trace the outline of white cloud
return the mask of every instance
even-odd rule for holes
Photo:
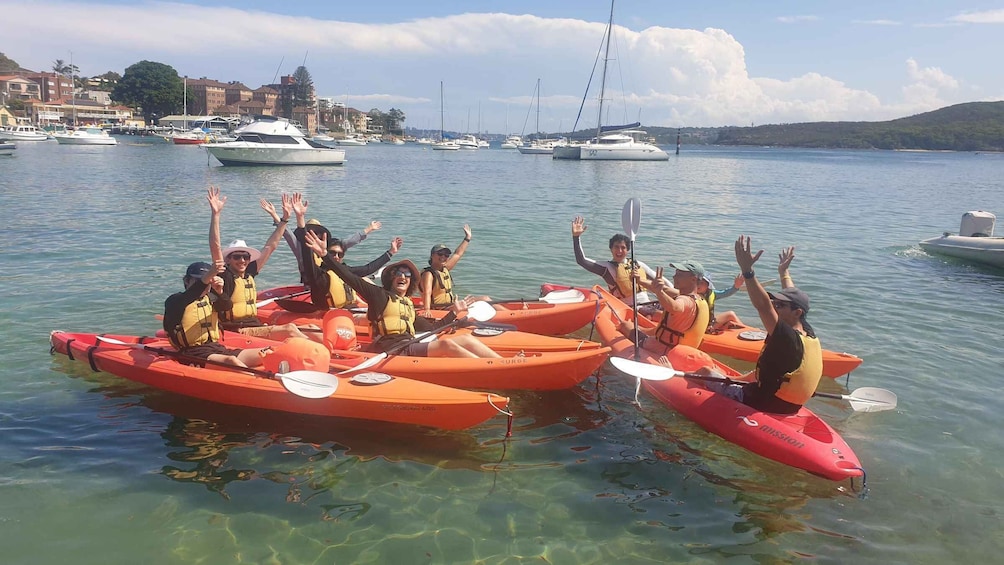
[[[953,22],[964,23],[991,24],[1000,24],[1004,23],[1004,9],[997,9],[978,12],[965,12],[948,19]]]
[[[86,75],[121,69],[142,59],[166,62],[183,74],[244,82],[252,87],[273,81],[276,63],[282,58],[281,73],[290,73],[308,52],[307,66],[321,95],[349,91],[349,105],[360,109],[398,107],[408,115],[410,125],[425,127],[439,123],[439,80],[445,83],[448,127],[459,128],[463,116],[481,105],[492,131],[502,131],[504,114],[509,125],[533,120],[528,111],[535,80],[542,77],[541,130],[570,129],[605,28],[604,22],[491,13],[456,15],[383,24],[361,24],[236,9],[169,3],[127,5],[38,2],[6,5],[5,20],[22,23],[4,28],[8,55],[27,67],[46,68],[72,44],[76,63]],[[883,103],[876,95],[815,71],[790,79],[749,76],[744,46],[724,29],[695,30],[652,26],[636,32],[617,26],[611,53],[618,65],[611,69],[606,95],[610,122],[635,121],[664,126],[701,126],[825,120],[880,120],[928,110],[954,101],[960,90],[959,82],[939,68],[922,68],[913,60],[908,61],[907,85],[901,89],[903,101]],[[117,26],[114,33],[92,34],[110,21],[147,24]],[[580,127],[594,125],[596,107],[586,107]],[[790,16],[792,22],[818,20],[816,16]],[[595,101],[598,73],[590,97]]]
[[[865,25],[886,26],[898,26],[902,25],[902,22],[892,20],[880,19],[874,20],[854,20],[853,23]]]
[[[794,16],[780,16],[776,18],[778,22],[790,24],[793,23],[808,22],[817,21],[821,19],[817,16],[813,15],[796,15]]]

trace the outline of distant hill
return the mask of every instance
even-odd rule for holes
[[[683,143],[707,143],[711,144],[827,148],[942,150],[965,151],[1004,151],[1004,102],[975,102],[960,104],[921,114],[884,122],[819,122],[748,127],[704,128],[682,128],[680,132]],[[661,145],[675,145],[677,130],[673,128],[648,127],[649,131]]]

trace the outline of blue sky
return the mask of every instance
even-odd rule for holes
[[[85,76],[122,70],[142,59],[170,64],[182,75],[241,81],[253,88],[272,81],[277,70],[286,75],[306,60],[319,95],[344,100],[357,109],[402,109],[410,127],[439,128],[439,82],[445,83],[447,130],[470,131],[513,132],[532,131],[534,118],[528,111],[536,79],[542,79],[541,131],[568,130],[574,123],[611,7],[605,0],[413,1],[371,0],[366,2],[226,0],[215,2],[39,1],[0,0],[5,21],[0,50],[29,69],[48,70],[55,59],[72,59]],[[998,61],[1004,41],[1004,3],[911,1],[777,2],[619,0],[614,10],[615,38],[607,84],[605,124],[640,120],[647,125],[678,127],[850,120],[876,121],[906,116],[961,102],[1004,99],[1004,77]],[[593,88],[579,127],[595,127],[597,90]]]

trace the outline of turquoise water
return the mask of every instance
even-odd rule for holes
[[[440,153],[409,145],[350,148],[344,168],[235,169],[212,166],[201,148],[137,144],[125,137],[120,147],[94,148],[22,143],[12,158],[0,157],[0,204],[7,226],[0,241],[0,307],[4,346],[0,359],[0,542],[6,563],[544,563],[787,562],[929,563],[994,561],[1004,549],[1004,452],[999,432],[1004,273],[926,255],[915,242],[957,228],[963,211],[981,209],[1004,213],[1003,155],[690,148],[666,163],[577,163],[500,151]],[[305,418],[201,403],[151,390],[48,354],[48,334],[52,329],[150,334],[165,297],[179,289],[186,264],[208,258],[205,187],[217,183],[229,198],[222,222],[223,240],[242,238],[260,246],[272,228],[257,199],[295,190],[307,193],[312,215],[345,235],[378,218],[385,226],[348,256],[361,263],[381,253],[394,235],[405,237],[404,255],[422,264],[434,242],[455,246],[469,222],[474,240],[456,272],[462,290],[506,298],[535,295],[540,282],[596,283],[571,257],[570,220],[579,213],[587,218],[586,255],[604,259],[608,237],[620,228],[620,206],[634,195],[643,203],[636,255],[651,264],[696,257],[726,285],[735,272],[731,243],[743,232],[767,251],[759,271],[770,278],[781,246],[797,245],[793,277],[814,299],[810,318],[827,348],[855,353],[865,362],[849,379],[822,384],[828,393],[875,385],[899,394],[897,411],[855,415],[838,400],[809,403],[851,444],[868,472],[869,496],[859,499],[848,487],[773,463],[709,435],[643,393],[640,408],[633,405],[633,382],[613,374],[591,379],[572,390],[549,394],[513,393],[514,435],[507,441],[502,416],[465,432],[440,432],[349,420]],[[260,279],[264,287],[295,283],[295,261],[283,251],[273,257]],[[755,321],[744,293],[719,305]]]

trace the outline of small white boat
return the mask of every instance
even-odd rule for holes
[[[10,126],[6,129],[0,129],[0,140],[17,141],[47,141],[49,137],[47,133],[38,129],[34,126],[27,124],[19,124]]]
[[[523,143],[521,136],[512,135],[506,138],[506,139],[500,146],[500,148],[505,149],[516,149],[522,145]]]
[[[65,133],[52,133],[53,136],[59,144],[70,145],[79,145],[108,146],[117,145],[117,140],[109,135],[107,131],[96,127],[79,128]]]
[[[344,138],[338,139],[334,139],[334,144],[344,146],[364,146],[368,144],[367,140],[365,138],[356,136],[353,134],[347,134]]]
[[[487,140],[482,139],[478,139],[477,143],[479,148],[482,149],[486,149],[490,148],[490,142]]]
[[[12,155],[15,149],[16,149],[16,145],[12,142],[0,142],[0,155]]]
[[[442,151],[455,151],[460,149],[460,145],[456,141],[452,140],[444,140],[432,144],[432,149]]]
[[[345,160],[345,149],[329,147],[307,140],[300,130],[284,118],[261,116],[251,123],[236,130],[237,140],[230,142],[206,144],[201,145],[221,163],[226,166],[291,165],[342,165]]]
[[[430,138],[426,137],[418,138],[415,142],[420,145],[431,145],[435,142]]]
[[[528,144],[517,146],[516,149],[522,154],[538,155],[541,154],[552,155],[557,147],[562,147],[568,145],[566,139],[534,139]]]
[[[641,136],[646,135],[644,130],[630,129],[600,136],[580,145],[570,145],[556,150],[553,154],[554,159],[588,160],[618,160],[641,161],[664,161],[669,159],[669,155],[659,147],[641,140]]]
[[[478,141],[474,136],[469,134],[465,134],[458,140],[456,142],[460,149],[465,150],[479,150],[479,145]]]
[[[331,136],[323,134],[319,134],[309,138],[313,141],[319,143],[330,143],[334,142],[334,138]]]
[[[942,236],[925,240],[920,242],[921,248],[930,253],[934,253],[974,262],[990,265],[1000,268],[1004,268],[1004,237],[994,237],[993,232],[996,218],[993,213],[982,211],[970,211],[963,214],[960,227],[960,232],[956,235],[946,231]]]

